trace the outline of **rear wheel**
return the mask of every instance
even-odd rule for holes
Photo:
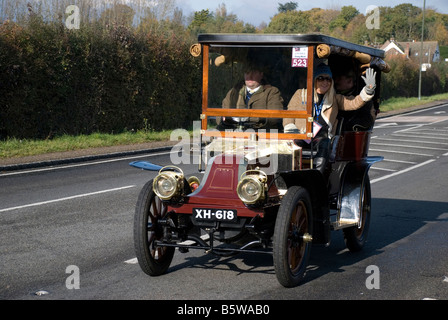
[[[362,187],[360,209],[360,217],[359,222],[357,226],[350,227],[343,230],[344,238],[347,248],[352,252],[356,252],[362,250],[365,244],[367,238],[370,221],[371,211],[371,190],[370,181],[367,175]]]
[[[142,270],[147,274],[151,276],[157,276],[165,273],[169,267],[173,258],[175,247],[155,247],[155,240],[161,240],[163,236],[163,228],[159,225],[159,220],[165,217],[167,213],[167,207],[155,194],[152,187],[153,179],[144,185],[141,191],[137,202],[134,219],[134,245],[137,259]]]
[[[285,287],[292,287],[298,285],[304,276],[310,255],[312,238],[312,214],[310,196],[305,188],[297,186],[292,186],[287,192],[283,198],[277,215],[273,238],[274,242],[273,252],[274,266],[278,281]]]

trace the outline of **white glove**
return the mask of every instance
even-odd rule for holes
[[[366,84],[365,86],[365,90],[368,95],[373,95],[375,91],[376,85],[375,76],[376,78],[376,73],[372,68],[368,68],[366,71],[366,77],[362,76],[362,78]]]

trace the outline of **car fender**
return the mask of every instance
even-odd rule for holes
[[[377,162],[383,160],[383,157],[367,157],[361,161],[349,162],[345,167],[342,176],[338,198],[338,217],[341,219],[352,220],[356,220],[361,209],[362,201],[362,192],[370,167]]]
[[[321,244],[328,245],[330,242],[330,234],[331,230],[329,205],[327,184],[321,172],[317,170],[312,169],[310,170],[303,170],[280,173],[280,175],[288,188],[295,185],[304,187],[310,195],[313,213],[313,244]]]

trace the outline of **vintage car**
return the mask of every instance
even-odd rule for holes
[[[198,173],[194,176],[186,176],[180,167],[168,164],[160,168],[158,175],[143,186],[136,205],[134,224],[134,238],[136,255],[142,270],[149,275],[156,276],[166,273],[171,263],[176,247],[182,254],[197,248],[208,254],[228,256],[243,252],[272,254],[275,272],[280,284],[286,287],[296,286],[303,279],[310,255],[312,245],[329,245],[332,230],[342,230],[349,251],[361,250],[366,240],[371,212],[371,190],[368,172],[371,165],[383,158],[368,156],[369,143],[375,117],[379,107],[381,72],[388,72],[389,66],[383,61],[384,51],[370,47],[358,45],[320,34],[269,35],[241,34],[202,34],[191,48],[191,54],[202,60],[203,77],[201,125],[198,158]],[[313,143],[314,70],[321,62],[330,66],[334,78],[351,73],[353,84],[350,94],[357,95],[364,86],[362,76],[368,67],[376,71],[376,88],[374,98],[358,111],[340,112],[336,132],[331,137],[331,153],[324,170],[316,170],[314,160],[316,152]],[[263,83],[281,96],[281,104],[270,108],[242,106],[239,100],[244,72],[262,67]],[[303,110],[288,110],[289,101],[298,89],[302,89],[302,98]],[[283,119],[301,119],[303,126],[291,131],[285,130]],[[149,163],[134,162],[130,165],[153,170],[154,166]]]

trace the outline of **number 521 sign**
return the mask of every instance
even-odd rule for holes
[[[308,49],[307,45],[302,47],[296,47],[292,48],[292,67],[301,67],[306,68],[308,65]]]

